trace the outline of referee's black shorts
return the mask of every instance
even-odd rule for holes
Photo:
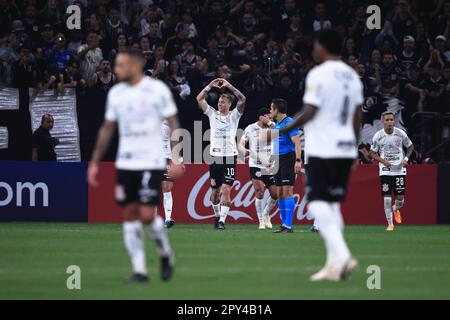
[[[294,186],[296,177],[295,170],[296,154],[294,152],[289,153],[277,156],[275,160],[275,170],[278,169],[274,176],[276,186]]]
[[[309,157],[306,169],[306,176],[307,178],[306,189],[308,201],[320,200],[330,202],[340,202],[346,197],[348,181],[349,180],[351,169],[354,159],[324,159],[313,157]]]

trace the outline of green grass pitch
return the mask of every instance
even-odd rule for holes
[[[130,265],[123,245],[121,224],[0,223],[0,299],[99,299],[289,299],[450,299],[450,226],[399,226],[394,233],[386,233],[383,226],[346,226],[346,238],[353,253],[360,263],[360,268],[349,281],[342,283],[310,283],[308,277],[322,266],[324,259],[324,249],[320,235],[307,232],[309,226],[297,226],[295,234],[274,235],[269,231],[258,231],[256,225],[228,225],[226,231],[216,231],[209,225],[176,225],[170,232],[170,239],[175,250],[177,265],[175,275],[170,283],[162,283],[159,279],[159,263],[153,242],[147,239],[146,244],[147,258],[151,280],[149,284],[126,284],[123,280],[130,275]],[[81,290],[67,290],[66,285],[66,268],[70,265],[78,265],[81,269]],[[381,269],[381,290],[368,290],[366,283],[369,276],[366,271],[369,265],[378,265]]]

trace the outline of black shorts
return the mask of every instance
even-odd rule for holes
[[[348,181],[350,176],[350,172],[354,159],[324,159],[311,157],[309,159],[306,171],[307,183],[306,191],[307,193],[308,201],[320,200],[330,202],[340,202],[345,198],[347,190]]]
[[[117,170],[117,181],[115,191],[116,202],[120,205],[126,205],[132,203],[138,203],[144,205],[154,205],[156,206],[160,204],[161,183],[163,179],[164,170],[149,170],[141,171],[121,170]]]
[[[296,155],[295,152],[292,152],[287,154],[281,155],[275,157],[275,167],[277,171],[274,176],[275,184],[278,186],[294,186],[296,177],[295,170]]]
[[[213,157],[213,163],[209,167],[210,178],[211,188],[215,189],[220,188],[222,184],[226,184],[232,186],[235,180],[235,173],[237,158],[237,156],[232,156],[230,157]]]
[[[169,174],[170,162],[169,158],[167,161],[167,165],[165,171],[164,169],[163,180],[164,181],[174,182],[174,180]]]
[[[266,187],[266,188],[270,188],[271,186],[275,184],[274,176],[272,175],[263,174],[262,169],[260,168],[254,167],[250,167],[250,173],[251,179],[259,180],[263,182]]]
[[[400,175],[392,176],[382,175],[381,177],[380,175],[381,187],[381,192],[382,196],[390,196],[393,194],[396,196],[405,194],[406,184],[406,175]]]

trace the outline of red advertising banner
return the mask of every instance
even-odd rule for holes
[[[172,191],[174,202],[172,218],[178,223],[212,223],[214,214],[209,199],[210,195],[208,166],[203,164],[186,165],[186,172],[183,178],[176,182]],[[342,207],[345,223],[350,224],[385,224],[385,218],[378,174],[378,167],[374,165],[359,165],[353,173],[350,182],[348,196]],[[405,204],[402,210],[402,217],[405,224],[437,224],[437,167],[433,165],[412,165],[408,169]],[[89,187],[89,222],[121,222],[121,210],[114,202],[115,171],[113,163],[103,163],[100,168],[99,179],[100,186],[97,188]],[[254,203],[255,199],[247,165],[238,165],[236,179],[232,189],[232,200],[233,204],[226,223],[257,223],[257,218]],[[303,189],[303,175],[298,177],[294,195],[296,204],[295,224],[311,223],[311,218],[307,212],[306,199]],[[279,222],[277,207],[273,210],[274,222]],[[158,211],[163,216],[163,207]]]

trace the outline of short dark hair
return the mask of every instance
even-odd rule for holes
[[[392,115],[395,119],[395,115],[394,112],[390,111],[386,111],[382,113],[381,116],[384,120],[384,118],[385,116],[390,115]]]
[[[257,112],[258,117],[263,116],[267,114],[270,114],[270,109],[265,107],[261,107],[263,108],[260,108]]]
[[[285,99],[277,98],[272,100],[272,104],[274,105],[274,108],[278,110],[278,112],[285,114],[287,114],[288,109],[288,105]]]
[[[43,115],[42,114],[41,120],[41,124],[45,122],[43,121],[47,118],[51,118],[54,119],[52,115],[48,113],[47,113]]]
[[[144,57],[141,50],[136,48],[130,47],[128,48],[126,48],[120,51],[120,54],[125,54],[130,56],[131,57],[136,58],[142,60],[144,60]]]
[[[336,55],[340,55],[342,51],[342,45],[343,43],[342,38],[338,31],[337,31],[333,29],[327,29],[319,32],[316,37],[316,41],[321,45],[331,54]]]
[[[233,104],[233,103],[235,99],[235,96],[229,93],[224,93],[220,95],[222,97],[226,99],[231,103],[229,104]]]

